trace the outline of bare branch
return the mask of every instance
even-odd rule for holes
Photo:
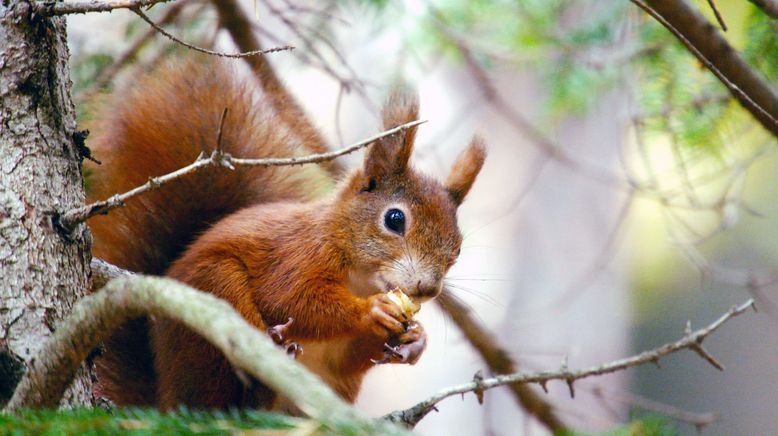
[[[483,390],[514,383],[538,383],[542,385],[552,380],[564,380],[572,390],[573,384],[576,380],[615,372],[646,363],[655,363],[668,355],[684,349],[688,349],[698,352],[704,339],[715,331],[728,320],[743,313],[748,309],[754,307],[754,300],[749,300],[739,306],[734,306],[715,321],[706,327],[693,332],[689,331],[678,341],[666,344],[653,350],[647,351],[631,357],[618,360],[588,369],[569,370],[564,363],[560,370],[531,373],[525,373],[521,372],[508,375],[499,375],[492,378],[475,381],[446,389],[408,409],[392,412],[384,417],[390,421],[403,423],[412,428],[431,411],[435,409],[437,403],[450,396]]]
[[[225,123],[229,108],[225,107],[221,115],[218,130],[216,142],[216,149],[217,153],[221,154],[223,153],[222,142],[222,138],[224,123]]]
[[[53,1],[31,2],[34,6],[33,12],[38,15],[55,16],[70,14],[81,14],[93,12],[110,12],[116,9],[129,9],[153,6],[158,3],[168,2],[172,0],[86,0],[82,1],[57,2]]]
[[[480,89],[483,96],[498,113],[524,134],[541,153],[553,159],[558,163],[578,173],[584,174],[591,179],[608,185],[621,186],[621,181],[617,176],[607,173],[602,169],[595,169],[575,159],[567,150],[544,133],[520,112],[514,109],[504,97],[499,93],[487,71],[480,64],[465,38],[452,32],[442,13],[435,9],[431,8],[437,30],[449,41],[454,45],[463,58],[465,65]]]
[[[211,50],[190,44],[183,41],[166,31],[151,20],[147,15],[142,12],[140,8],[130,8],[135,13],[142,19],[164,36],[179,44],[196,51],[210,55],[229,58],[243,58],[289,50],[293,50],[295,48],[289,45],[262,50],[255,50],[238,53],[225,53]]]
[[[639,0],[630,0],[659,22],[678,38],[697,59],[701,62],[727,87],[730,92],[751,115],[758,120],[765,129],[778,138],[778,96],[766,82],[756,73],[742,57],[698,11],[688,5],[686,1],[670,0],[646,0],[646,4]]]
[[[369,418],[345,402],[318,378],[275,346],[271,339],[251,325],[226,301],[167,278],[135,276],[113,279],[101,291],[81,299],[73,308],[71,314],[56,330],[52,337],[44,344],[36,358],[32,360],[5,411],[36,407],[56,407],[64,391],[82,362],[95,346],[126,320],[143,315],[152,315],[174,319],[199,334],[220,350],[235,367],[240,368],[258,379],[275,391],[294,402],[303,412],[327,425],[345,421],[356,423],[363,432],[373,434],[405,434],[400,429],[386,422]]]
[[[446,290],[436,301],[458,326],[472,346],[477,350],[491,371],[498,374],[511,374],[517,371],[516,366],[507,351],[496,344],[491,334],[476,321],[465,306],[452,297]],[[516,383],[509,385],[511,393],[523,409],[533,416],[553,434],[563,433],[568,429],[554,411],[552,406],[525,384]]]
[[[110,65],[102,70],[95,80],[90,84],[89,88],[82,93],[78,98],[79,101],[85,101],[112,81],[121,69],[136,58],[138,53],[157,32],[155,28],[150,28],[132,42],[129,47],[117,56],[116,60]],[[168,7],[158,24],[162,25],[167,24],[175,20],[190,0],[180,0]]]
[[[278,117],[286,124],[292,133],[301,138],[305,138],[304,143],[315,153],[325,153],[329,148],[328,143],[315,127],[293,95],[286,88],[276,74],[268,60],[263,57],[249,57],[245,59],[256,76],[260,85]],[[244,51],[261,49],[261,43],[252,30],[252,23],[243,11],[241,5],[235,0],[213,0],[212,2],[218,13],[221,26],[228,31],[238,49]],[[335,177],[342,173],[346,170],[339,161],[329,161],[324,167]]]
[[[715,16],[719,24],[723,31],[727,31],[728,30],[726,25],[714,1],[715,0],[707,0],[707,1]]]
[[[301,157],[281,158],[249,159],[232,158],[230,161],[234,164],[239,165],[268,166],[279,166],[298,165],[323,162],[331,160],[340,156],[354,152],[382,138],[393,135],[426,122],[426,120],[415,120],[385,131],[366,139],[341,149],[328,152]]]
[[[234,169],[234,166],[289,166],[325,162],[353,152],[365,147],[382,138],[393,135],[426,122],[422,120],[416,120],[382,132],[369,138],[340,149],[324,153],[298,157],[250,159],[244,158],[233,158],[229,153],[224,153],[217,149],[207,157],[203,152],[192,164],[162,176],[150,178],[146,183],[122,194],[117,194],[105,200],[100,201],[65,212],[55,219],[55,223],[60,230],[68,234],[80,223],[95,215],[108,213],[112,209],[122,206],[125,201],[135,196],[158,188],[168,182],[211,166]]]
[[[350,91],[356,91],[364,100],[368,107],[373,106],[365,93],[366,82],[361,78],[349,63],[339,48],[331,41],[329,36],[321,31],[325,20],[319,20],[315,25],[308,25],[301,21],[295,21],[291,19],[281,10],[275,7],[272,2],[264,2],[269,11],[285,25],[289,31],[300,39],[305,48],[305,54],[309,64],[320,69]],[[322,50],[317,47],[322,44],[334,57],[332,63]],[[337,71],[337,64],[346,70],[346,74],[342,74]]]
[[[111,279],[126,276],[131,276],[136,275],[132,272],[121,268],[98,258],[93,258],[90,264],[91,274],[90,278],[92,282],[91,289],[93,293],[104,287]]]

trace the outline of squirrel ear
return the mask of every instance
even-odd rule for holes
[[[378,183],[387,176],[402,173],[406,169],[413,148],[417,127],[415,126],[400,133],[383,138],[372,145],[365,158],[364,168],[367,179],[365,189],[370,190]],[[418,119],[419,107],[417,95],[403,88],[395,88],[387,100],[382,111],[383,127],[387,130]]]
[[[486,149],[483,140],[478,136],[474,136],[468,148],[461,153],[456,160],[446,181],[445,186],[455,204],[460,205],[469,191],[482,167],[486,156]]]

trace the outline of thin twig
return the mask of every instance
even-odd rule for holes
[[[354,152],[380,139],[403,131],[427,122],[426,120],[416,120],[385,131],[347,147],[341,149],[328,152],[301,157],[280,158],[247,159],[237,158],[233,158],[229,161],[237,165],[260,166],[281,166],[298,165],[314,163],[319,163],[331,160],[340,156]]]
[[[488,103],[502,116],[528,138],[532,145],[536,147],[538,151],[551,158],[556,162],[578,173],[583,174],[593,180],[606,184],[620,187],[621,181],[617,176],[607,173],[604,169],[594,168],[574,158],[567,150],[544,133],[521,113],[513,108],[497,89],[488,73],[481,65],[465,39],[459,35],[452,32],[442,13],[430,5],[436,28],[445,38],[453,44],[461,55],[466,66]]]
[[[137,7],[135,7],[130,9],[155,29],[163,35],[175,42],[193,50],[210,55],[229,58],[243,58],[252,56],[263,55],[271,53],[289,50],[293,50],[295,48],[290,45],[261,50],[256,50],[238,53],[225,53],[211,50],[190,44],[183,41],[166,31],[155,23]]]
[[[172,0],[87,0],[81,1],[57,2],[53,1],[31,2],[34,6],[33,12],[38,15],[49,16],[56,16],[70,14],[81,14],[95,12],[110,12],[116,9],[130,9],[144,7],[148,8],[158,3],[168,2]]]
[[[704,339],[715,331],[728,320],[754,307],[754,301],[751,299],[738,306],[734,306],[715,321],[706,327],[693,332],[688,332],[678,341],[666,344],[653,350],[647,351],[631,357],[618,360],[595,367],[585,369],[573,370],[568,369],[565,361],[560,370],[531,373],[520,372],[508,375],[501,375],[486,379],[481,379],[468,383],[446,389],[408,409],[396,411],[386,415],[385,419],[395,422],[400,422],[412,428],[425,416],[431,411],[436,409],[436,405],[442,400],[454,395],[488,389],[509,384],[522,383],[537,383],[543,385],[552,380],[560,380],[565,381],[573,394],[573,385],[576,380],[615,372],[647,363],[655,363],[668,355],[684,349],[688,349],[698,352]]]
[[[517,369],[508,352],[495,343],[493,336],[473,318],[467,307],[450,296],[447,290],[436,299],[440,308],[450,316],[454,323],[458,326],[469,342],[481,356],[484,361],[493,373],[502,374],[516,373]],[[569,430],[556,414],[553,407],[527,385],[516,383],[509,386],[511,392],[516,400],[524,410],[534,417],[551,432],[555,434],[563,433]]]
[[[87,205],[65,212],[55,219],[56,225],[68,235],[80,223],[95,215],[104,214],[113,209],[122,206],[126,200],[148,191],[156,189],[168,182],[211,166],[233,169],[236,166],[289,166],[325,162],[356,151],[373,143],[378,140],[388,136],[393,135],[426,122],[425,120],[416,120],[382,132],[366,139],[343,148],[328,152],[299,157],[254,159],[234,158],[229,154],[214,150],[208,157],[202,152],[192,164],[169,173],[158,177],[152,177],[144,184],[124,193],[114,195],[110,198]]]
[[[302,41],[308,54],[313,58],[319,60],[319,66],[322,70],[348,89],[357,91],[360,96],[369,104],[371,103],[365,93],[365,83],[348,62],[346,58],[330,40],[328,37],[320,32],[321,23],[317,26],[307,26],[309,35],[302,30],[303,23],[298,23],[290,19],[281,11],[273,6],[272,2],[266,1],[266,5],[271,13],[277,17],[288,29]],[[337,73],[322,51],[318,49],[316,43],[320,43],[325,45],[335,57],[338,62],[347,72],[350,77],[343,77]],[[309,37],[310,33],[314,38]]]
[[[728,30],[726,25],[719,11],[718,10],[714,0],[707,0],[707,1],[715,16],[719,24],[723,31],[727,31]]]
[[[115,76],[129,63],[135,59],[140,51],[152,37],[158,34],[155,28],[150,28],[132,42],[129,47],[116,57],[116,60],[109,66],[103,69],[97,77],[90,85],[88,89],[84,91],[77,98],[79,102],[87,100],[94,94],[99,91],[112,81]],[[175,20],[190,0],[180,0],[169,6],[159,21],[160,25],[167,24]]]
[[[312,153],[324,153],[331,148],[324,136],[320,133],[295,97],[278,77],[268,59],[264,57],[249,57],[243,59],[253,71],[266,97],[272,106],[275,113],[283,123],[287,125],[290,132],[298,137]],[[211,0],[219,15],[219,26],[227,30],[239,50],[248,51],[262,48],[261,42],[252,30],[252,21],[246,15],[237,0]],[[324,167],[333,177],[337,177],[345,172],[345,167],[338,161],[333,160],[326,163]]]
[[[229,108],[225,107],[221,115],[218,130],[216,142],[216,150],[219,154],[223,154],[222,142],[223,128],[225,123]]]
[[[695,97],[689,102],[683,105],[674,105],[670,102],[666,102],[661,109],[653,112],[639,112],[636,110],[631,116],[634,121],[640,121],[652,118],[667,118],[678,111],[691,110],[697,110],[711,104],[716,105],[725,103],[733,97],[729,94],[724,94],[715,92],[700,95]]]

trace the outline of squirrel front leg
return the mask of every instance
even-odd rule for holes
[[[284,294],[256,294],[255,305],[269,326],[286,323],[290,317],[294,320],[292,324],[281,329],[284,341],[290,340],[302,343],[305,351],[306,344],[333,341],[353,343],[346,352],[357,365],[373,366],[371,360],[380,360],[383,355],[384,345],[394,338],[398,338],[406,332],[401,309],[384,294],[379,293],[363,298],[354,295],[342,286],[332,285],[317,284],[307,287],[297,287],[295,291]]]
[[[360,337],[371,338],[380,346],[393,335],[398,335],[404,332],[401,310],[385,294],[379,293],[363,298],[354,295],[338,283],[310,282],[254,293],[254,303],[255,309],[269,326],[277,326],[287,323],[290,317],[294,320],[292,324],[282,330],[286,338],[299,341],[324,341],[332,339]],[[264,283],[257,282],[250,285],[253,289],[269,289]]]
[[[361,327],[353,329],[347,340],[340,343],[330,342],[327,359],[331,363],[329,369],[341,377],[352,375],[359,376],[378,363],[398,363],[415,364],[426,348],[427,336],[423,327],[417,320],[405,321],[401,309],[384,294],[375,294],[365,299],[368,308]]]
[[[343,326],[344,330],[353,331],[370,331],[378,340],[388,335],[387,340],[392,336],[397,337],[404,334],[406,329],[400,320],[401,312],[399,308],[383,294],[378,294],[366,299],[369,312],[369,320],[359,314],[334,314],[332,321],[339,323],[344,320],[357,319],[356,329]],[[287,349],[288,353],[294,357],[299,353],[299,349],[291,333],[296,319],[290,314],[287,322],[269,327],[267,333],[275,343]],[[297,338],[302,339],[307,338],[300,334],[300,330],[306,327],[297,328]],[[326,336],[319,335],[316,339],[327,339]],[[319,327],[327,322],[317,323]],[[353,306],[359,310],[359,304]],[[339,330],[336,326],[333,330]],[[308,319],[306,316],[301,319]],[[317,333],[321,333],[320,329]]]

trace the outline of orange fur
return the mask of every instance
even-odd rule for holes
[[[367,153],[363,169],[352,172],[328,198],[306,202],[311,177],[297,168],[243,168],[232,172],[216,170],[201,173],[129,203],[121,210],[91,223],[95,239],[95,255],[129,269],[154,274],[162,273],[229,301],[244,318],[261,330],[295,319],[287,335],[306,349],[299,360],[322,378],[347,401],[355,401],[363,376],[384,353],[382,346],[393,338],[410,343],[424,332],[403,333],[397,309],[386,301],[384,292],[397,285],[422,302],[440,293],[442,278],[457,256],[462,239],[456,224],[456,210],[483,164],[484,150],[477,140],[459,158],[446,186],[413,170],[407,163],[412,149],[415,129],[377,143]],[[100,181],[90,196],[98,199],[144,182],[149,177],[171,171],[192,161],[200,151],[209,151],[214,144],[220,114],[225,106],[231,110],[222,136],[226,151],[238,156],[285,156],[313,148],[280,131],[265,105],[220,62],[208,62],[167,68],[140,81],[135,91],[121,97],[121,106],[101,123],[94,152],[107,160],[94,176]],[[165,410],[180,404],[203,408],[258,406],[292,410],[264,387],[245,388],[223,355],[194,333],[169,319],[140,320],[128,325],[106,344],[106,353],[98,364],[99,390],[118,404],[153,404]],[[415,119],[418,109],[414,98],[391,98],[384,112],[385,129]],[[401,235],[384,226],[384,211],[396,207],[405,213],[407,227]]]

